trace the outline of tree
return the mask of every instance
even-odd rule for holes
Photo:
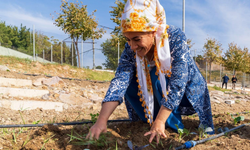
[[[229,46],[229,48],[226,52],[224,58],[224,66],[228,69],[236,71],[233,73],[235,74],[237,70],[238,71],[246,72],[248,68],[246,68],[247,62],[249,61],[248,58],[248,50],[249,49],[245,48],[242,50],[237,44],[231,43],[227,46]]]
[[[208,38],[206,43],[204,45],[204,56],[209,65],[209,82],[208,80],[209,84],[211,80],[211,69],[212,63],[214,63],[218,62],[221,56],[222,51],[221,44],[215,39]]]
[[[192,39],[187,39],[187,44],[190,50],[192,48],[195,43],[192,43]]]
[[[55,25],[61,28],[65,33],[69,34],[74,43],[74,46],[76,50],[78,58],[78,63],[80,68],[80,54],[78,48],[78,39],[81,37],[84,41],[90,38],[93,39],[97,39],[101,38],[104,33],[104,29],[98,29],[97,27],[98,23],[95,19],[94,14],[96,11],[93,11],[91,15],[88,14],[87,9],[87,5],[84,5],[80,6],[79,2],[74,3],[72,2],[70,3],[64,0],[62,0],[62,3],[60,7],[62,13],[55,13],[59,16],[55,19]],[[81,4],[83,4],[82,1]]]
[[[118,54],[118,39],[119,41],[119,45],[120,53],[122,53],[125,47],[126,41],[126,40],[122,34],[121,35],[121,30],[120,26],[121,22],[121,17],[125,4],[128,1],[126,0],[118,0],[116,1],[115,2],[116,6],[111,6],[112,10],[112,11],[108,12],[110,13],[112,17],[111,19],[116,25],[114,29],[111,34],[112,38],[107,40],[103,43],[102,42],[101,46],[103,50],[102,52],[106,57],[107,58],[105,63],[103,63],[104,66],[109,69],[116,70],[117,66],[118,66],[118,62],[117,58]]]
[[[97,66],[96,69],[102,69],[102,66]]]

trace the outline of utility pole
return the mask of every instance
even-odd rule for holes
[[[182,27],[182,31],[185,32],[185,0],[183,0],[183,16]]]
[[[82,46],[82,67],[83,69],[83,38],[82,41],[81,40],[82,44],[81,42]],[[83,37],[83,33],[82,36]]]
[[[63,51],[62,42],[64,41],[61,41],[61,64],[63,64]]]
[[[73,58],[73,43],[74,45],[73,41],[73,37],[72,39],[72,67],[74,65]]]
[[[95,52],[94,54],[95,49],[94,42],[94,38],[92,39],[93,43],[93,68],[95,71]]]
[[[222,76],[221,78],[222,72],[222,65],[220,63],[220,83],[222,78]]]
[[[35,25],[33,25],[33,61],[35,61]]]
[[[51,45],[51,64],[53,61],[53,45]]]

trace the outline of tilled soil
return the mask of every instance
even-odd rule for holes
[[[128,140],[132,141],[133,145],[141,146],[149,144],[149,136],[145,137],[143,134],[150,130],[150,126],[148,124],[141,122],[118,122],[114,123],[108,123],[108,132],[101,135],[100,139],[97,141],[86,140],[85,137],[93,123],[73,126],[59,126],[47,125],[42,127],[26,128],[8,128],[0,129],[0,149],[17,149],[30,150],[43,149],[66,150],[90,149],[91,150],[112,150],[116,149],[123,150],[128,150],[127,142]],[[91,121],[90,113],[94,114],[98,113],[100,109],[94,109],[92,108],[86,109],[75,107],[66,110],[62,112],[58,112],[51,110],[43,110],[39,109],[31,110],[15,111],[8,109],[0,109],[0,123],[5,125],[8,124],[25,124],[68,122],[77,121]],[[246,150],[250,149],[250,126],[245,126],[220,137],[195,146],[190,150],[201,150],[205,149],[210,150],[219,149],[241,149]],[[249,111],[250,101],[240,101],[240,102],[230,105],[223,103],[220,104],[212,102],[212,109],[214,125],[216,130],[216,135],[218,134],[217,129],[227,127],[230,129],[250,122],[250,114],[240,114],[233,117],[236,117],[240,115],[245,117],[244,121],[234,124],[233,119],[230,114],[231,113],[235,114],[239,112],[244,112]],[[197,134],[184,135],[180,140],[179,138],[179,134],[168,128],[165,131],[167,138],[161,139],[161,143],[157,145],[155,141],[151,142],[153,143],[144,149],[149,150],[158,149],[156,150],[171,149],[180,146],[187,141],[194,140],[204,139],[207,137],[200,137],[197,129],[200,121],[196,115],[191,116],[183,116],[183,121],[185,128]],[[107,82],[103,83],[86,81],[64,80],[69,85],[75,84],[75,85],[84,87],[89,86],[96,86],[106,88],[110,85]],[[110,119],[127,119],[128,117],[124,103],[115,110]],[[4,77],[29,79],[34,80],[40,78],[9,72],[0,72]],[[214,135],[206,135],[210,137]]]

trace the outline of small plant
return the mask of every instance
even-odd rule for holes
[[[30,138],[30,132],[29,132],[27,137],[25,141],[22,145],[22,147],[26,147],[25,146],[28,142],[32,140],[32,138]]]
[[[235,116],[234,118],[232,114],[231,116],[234,120],[233,121],[235,126],[238,122],[243,121],[244,121],[244,116],[240,116],[235,118]]]
[[[90,113],[91,119],[91,120],[93,124],[96,123],[97,119],[99,115],[99,113],[94,114]]]
[[[235,103],[239,104],[240,102],[240,100],[236,100]]]
[[[184,137],[189,135],[190,131],[184,128],[184,129],[179,128],[177,124],[175,124],[175,125],[177,129],[178,135],[179,133],[179,139],[178,137],[179,141],[180,142]],[[185,132],[185,134],[187,135],[183,136]]]
[[[53,135],[45,140],[44,140],[41,150],[43,150],[46,143],[52,138],[57,134],[55,134]]]
[[[214,130],[210,127],[204,126],[205,125],[201,124],[198,129],[199,135],[199,139],[200,141],[202,137],[207,137],[207,132],[211,132]]]
[[[32,124],[37,124],[42,120],[37,120],[39,121],[33,121]]]

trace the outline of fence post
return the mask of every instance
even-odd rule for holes
[[[44,53],[44,49],[43,52],[43,64],[44,62],[44,56],[45,58]]]
[[[206,62],[206,83],[207,81],[207,60]]]
[[[51,44],[51,64],[53,61],[53,46]]]

